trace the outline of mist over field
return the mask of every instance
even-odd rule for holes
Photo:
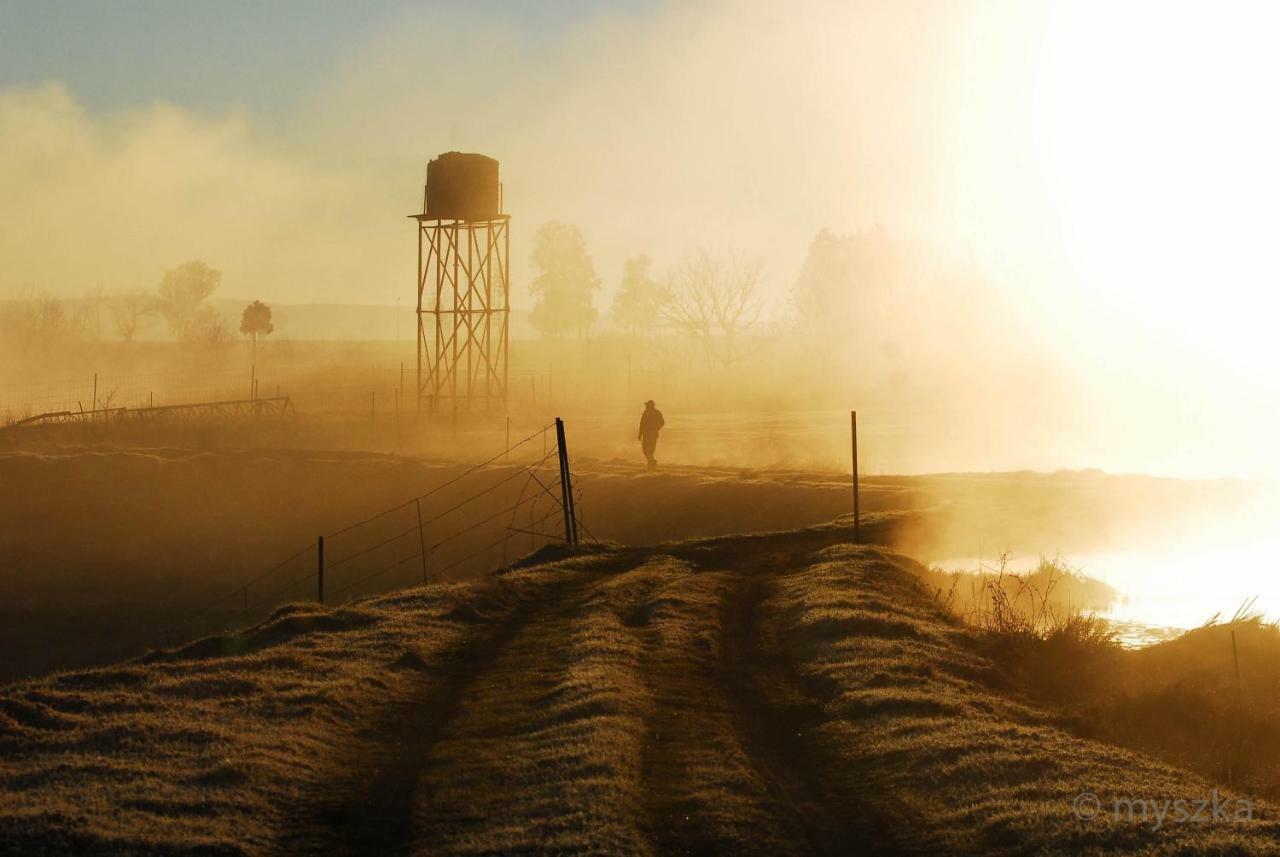
[[[1149,854],[1280,853],[1280,592],[1275,582],[1280,484],[1280,339],[1276,338],[1280,177],[1276,12],[1263,4],[707,0],[502,2],[0,2],[0,652],[0,854],[340,853]],[[1178,817],[1197,802],[1231,807],[1230,823]]]
[[[88,77],[30,70],[0,90],[0,170],[7,192],[0,207],[1,295],[152,288],[166,268],[200,258],[225,272],[224,295],[287,303],[408,304],[412,299],[411,233],[403,218],[420,204],[424,160],[440,150],[487,151],[501,157],[507,210],[515,213],[513,306],[528,309],[532,230],[547,219],[579,226],[604,284],[596,303],[606,308],[628,257],[647,253],[663,273],[700,250],[760,261],[765,331],[794,326],[792,292],[811,245],[824,229],[839,237],[881,228],[911,264],[892,286],[891,328],[850,295],[859,326],[849,337],[827,330],[818,346],[849,376],[884,376],[855,346],[890,344],[904,376],[940,376],[937,355],[964,375],[925,397],[954,420],[958,410],[1026,428],[994,467],[1090,466],[1181,475],[1275,475],[1277,360],[1268,313],[1241,311],[1277,281],[1267,236],[1275,225],[1275,122],[1258,102],[1269,61],[1241,15],[1203,20],[1193,8],[1166,10],[1155,27],[1134,10],[1106,19],[1092,5],[1070,10],[1043,4],[807,4],[785,12],[762,3],[549,8],[529,20],[509,18],[498,6],[381,7],[340,41],[318,36],[315,73],[257,89],[201,83],[199,59],[132,97]],[[1237,46],[1203,74],[1182,69],[1179,56],[1231,40]],[[466,70],[445,80],[421,70],[427,56],[441,68]],[[1127,60],[1139,43],[1148,51],[1142,69]],[[1190,127],[1182,117],[1196,109],[1212,118]],[[248,68],[268,53],[250,41]],[[1130,98],[1144,99],[1141,116],[1124,108]],[[179,31],[174,49],[196,36]]]

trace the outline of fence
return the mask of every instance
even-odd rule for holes
[[[242,369],[231,369],[141,373],[102,372],[86,373],[83,377],[59,380],[0,384],[0,416],[15,421],[42,413],[59,411],[86,412],[124,407],[132,409],[162,405],[187,404],[204,401],[258,399],[260,386],[253,365]],[[261,386],[262,396],[275,395],[275,389]]]
[[[17,420],[6,426],[0,425],[0,430],[53,425],[117,425],[129,423],[274,416],[281,417],[288,415],[293,409],[289,397],[273,397],[262,399],[232,400],[133,408],[115,407],[86,411],[70,411],[48,412]]]
[[[577,546],[580,531],[588,533],[578,513],[579,492],[573,486],[563,422],[559,418],[483,461],[452,474],[423,494],[323,535],[271,567],[243,581],[172,623],[163,636],[166,646],[259,619],[284,602],[308,598],[332,604],[411,585],[462,576],[506,564],[519,555],[554,541]]]
[[[145,407],[290,395],[295,406],[306,413],[389,416],[418,410],[414,356],[399,360],[380,355],[362,361],[362,354],[346,355],[340,343],[332,343],[330,353],[298,348],[296,353],[260,354],[252,364],[246,354],[230,367],[225,362],[171,371],[140,371],[105,366],[73,377],[45,380],[4,380],[0,385],[0,424],[14,422],[43,413]],[[566,356],[546,363],[511,365],[508,401],[513,410],[550,414],[586,400],[599,407],[630,412],[640,400],[655,396],[661,399],[682,388],[680,371],[668,371],[665,360],[633,361],[624,353],[585,361]],[[178,358],[168,353],[151,358],[173,362]]]

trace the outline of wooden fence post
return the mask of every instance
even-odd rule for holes
[[[420,498],[415,498],[415,504],[417,512],[418,528],[421,556],[421,563],[423,583],[427,583],[428,577],[425,541],[423,531],[423,523],[420,502]]]
[[[318,587],[318,602],[324,604],[324,573],[325,569],[324,556],[324,536],[318,536],[318,560],[317,565]]]
[[[851,414],[851,433],[853,512],[854,516],[854,544],[860,544],[860,520],[859,497],[858,456],[857,427],[856,409]]]
[[[562,499],[566,544],[577,547],[578,539],[572,489],[571,475],[563,421],[558,416],[555,421],[557,440],[557,449],[560,468]]]

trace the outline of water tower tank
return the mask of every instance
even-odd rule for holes
[[[488,221],[501,217],[499,166],[498,160],[480,154],[449,152],[440,155],[428,163],[425,214],[427,220]]]

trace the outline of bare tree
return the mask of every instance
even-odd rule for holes
[[[82,325],[83,319],[67,313],[67,301],[38,291],[31,291],[18,297],[0,302],[0,345],[11,346],[21,349],[55,347],[86,339]]]
[[[132,342],[142,321],[155,311],[155,300],[149,293],[142,291],[131,291],[112,295],[109,302],[110,310],[115,329],[124,341]]]
[[[231,326],[225,318],[211,306],[202,305],[195,313],[189,324],[185,338],[189,341],[210,348],[222,348],[232,341],[233,334]]]
[[[727,367],[737,358],[737,339],[758,320],[763,304],[759,289],[762,267],[759,262],[733,258],[728,260],[716,259],[704,251],[686,259],[669,280],[670,299],[662,311],[667,325],[701,343],[709,359],[717,358]],[[722,347],[717,349],[717,337]]]
[[[87,290],[79,300],[72,301],[71,305],[74,311],[76,325],[90,338],[96,341],[102,339],[102,309],[107,300],[107,295],[101,286],[94,289]]]

